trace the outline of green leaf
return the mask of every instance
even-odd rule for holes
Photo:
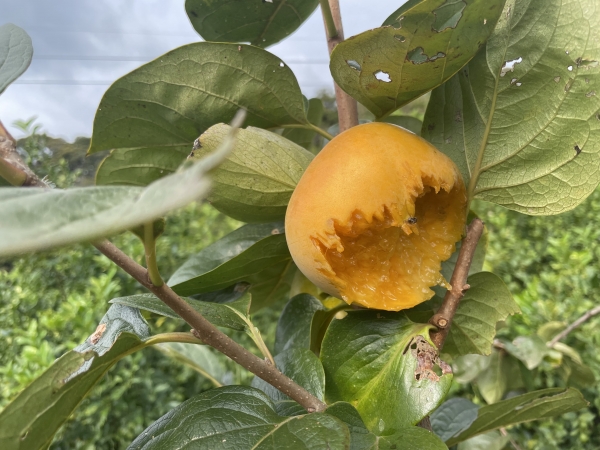
[[[394,124],[402,127],[410,131],[419,136],[421,135],[422,121],[414,117],[410,116],[404,116],[392,115],[386,117],[383,122]]]
[[[110,236],[160,218],[169,212],[184,206],[206,194],[210,184],[205,174],[222,161],[232,148],[233,135],[217,151],[187,169],[155,182],[145,188],[120,186],[75,188],[66,190],[37,188],[7,188],[0,190],[0,209],[4,212],[0,216],[0,257],[41,250]]]
[[[313,158],[311,153],[298,145],[279,135],[259,128],[250,127],[238,132],[234,150],[223,163],[212,173],[213,185],[208,199],[215,208],[229,216],[245,222],[270,222],[283,220],[291,195],[304,171]],[[230,131],[230,126],[219,123],[208,130],[199,137],[200,148],[193,152],[193,159],[202,158],[219,147]]]
[[[234,302],[224,304],[204,302],[189,298],[183,298],[192,308],[201,314],[214,325],[240,331],[248,331],[250,322],[248,316],[250,305],[250,294],[245,294],[242,298]],[[165,316],[182,320],[180,316],[177,314],[162,301],[152,294],[139,294],[131,296],[115,298],[109,303],[124,305],[149,311]]]
[[[275,338],[275,354],[290,348],[298,348],[309,349],[318,354],[320,350],[322,341],[327,328],[334,316],[340,311],[349,307],[345,302],[331,297],[323,303],[310,294],[298,294],[290,299],[284,308],[278,320]]]
[[[317,311],[327,311],[323,303],[311,295],[307,294],[298,294],[290,299],[284,308],[279,318],[276,330],[275,339],[274,350],[276,354],[292,348],[310,349],[311,326],[314,316]]]
[[[600,95],[600,49],[596,44],[600,39],[600,9],[593,0],[570,2],[562,0],[538,0],[522,1],[508,0],[500,20],[486,46],[462,71],[432,93],[423,126],[423,136],[454,160],[461,172],[468,188],[469,199],[480,198],[526,214],[537,215],[557,214],[573,208],[592,192],[600,180]]]
[[[476,436],[457,445],[457,450],[502,450],[506,448],[506,444],[511,440],[509,435],[504,436],[499,431],[492,431],[492,432]]]
[[[317,357],[308,349],[291,348],[275,356],[274,358],[276,366],[279,370],[320,400],[324,400],[325,386],[325,374],[321,363]],[[251,385],[263,391],[275,402],[287,401],[291,400],[290,398],[268,383],[255,376]]]
[[[326,376],[326,398],[328,402],[347,401],[359,411],[369,429],[379,435],[388,435],[415,424],[438,407],[450,388],[452,377],[450,368],[438,358],[437,352],[430,341],[429,334],[430,325],[414,323],[402,313],[390,313],[374,311],[348,312],[345,318],[333,321],[326,332],[321,351],[321,356]]]
[[[80,346],[64,355],[14,399],[0,414],[0,447],[4,450],[35,450],[48,448],[56,432],[69,417],[81,401],[112,366],[124,356],[144,347],[149,335],[149,328],[137,309],[119,305],[113,305],[101,321],[96,331]]]
[[[469,383],[475,380],[479,374],[489,366],[491,361],[491,357],[474,354],[467,354],[469,355],[460,356],[454,359],[452,362],[454,380],[459,383]]]
[[[173,274],[168,283],[177,294],[186,296],[199,293],[215,291],[243,281],[249,283],[253,301],[253,311],[277,300],[288,291],[295,268],[286,243],[283,224],[276,223],[272,224],[251,224],[243,226],[207,247],[189,259]]]
[[[456,356],[470,354],[479,354],[486,355],[490,354],[493,340],[496,334],[496,323],[505,319],[510,315],[521,312],[508,289],[499,277],[489,272],[481,272],[470,276],[467,282],[470,286],[461,301],[452,322],[450,331],[442,352]]]
[[[164,354],[197,372],[210,381],[215,387],[219,387],[225,384],[224,380],[228,372],[221,359],[215,355],[214,351],[203,345],[182,343],[163,343],[155,346],[154,348]]]
[[[316,133],[312,130],[304,128],[288,128],[283,130],[282,136],[290,140],[307,149],[309,149],[313,141],[313,139]],[[324,110],[323,101],[319,98],[313,98],[308,101],[307,117],[309,122],[317,127],[320,127],[322,122]]]
[[[31,39],[27,33],[19,27],[10,23],[0,26],[0,94],[28,68],[32,59],[33,53],[33,48]]]
[[[451,77],[470,60],[489,37],[500,15],[505,0],[424,0],[412,3],[410,8],[402,8],[387,19],[382,27],[367,31],[337,45],[332,53],[330,67],[334,79],[339,86],[365,106],[377,117],[383,117],[423,94],[438,86]],[[449,8],[455,13],[448,16]]]
[[[571,388],[566,390],[559,388],[552,388],[532,392],[518,396],[490,405],[481,407],[478,412],[478,417],[468,429],[446,442],[449,447],[472,437],[495,429],[529,421],[545,419],[583,408],[588,405],[578,390]]]
[[[512,343],[508,342],[503,342],[503,347],[507,352],[523,362],[528,369],[532,370],[540,365],[546,355],[548,354],[549,350],[544,341],[538,336],[519,336]]]
[[[443,403],[443,404],[431,414],[430,419],[432,428],[436,435],[440,437],[444,442],[468,429],[477,418],[479,406],[464,398],[453,398]]]
[[[326,414],[336,417],[343,421],[348,427],[350,431],[350,450],[381,450],[385,449],[408,450],[418,449],[421,450],[448,450],[442,441],[430,432],[422,428],[414,427],[410,427],[404,428],[392,435],[378,436],[372,433],[367,429],[358,412],[351,404],[344,402],[337,402],[327,408]]]
[[[274,449],[305,450],[322,449],[341,450],[349,448],[349,430],[340,420],[325,414],[315,413],[302,416],[286,417],[277,414],[268,396],[261,391],[253,388],[240,386],[228,386],[202,393],[186,401],[165,415],[144,431],[127,449],[132,450],[170,450],[176,448],[231,449]]]
[[[247,42],[260,47],[267,47],[280,41],[295,31],[312,13],[318,5],[318,0],[282,0],[258,1],[186,0],[185,8],[194,29],[207,41],[228,42]]]
[[[495,350],[491,353],[489,365],[477,376],[476,381],[479,392],[483,398],[488,404],[492,404],[501,400],[507,390],[509,379],[513,374],[509,372],[506,361],[509,357],[505,353]]]
[[[97,184],[114,184],[145,185],[176,170],[190,152],[195,139],[213,124],[229,121],[241,107],[247,111],[246,125],[268,128],[289,124],[307,124],[301,91],[293,73],[279,58],[262,49],[246,45],[200,42],[178,48],[135,70],[116,81],[103,96],[94,121],[90,153],[113,150],[98,170]]]

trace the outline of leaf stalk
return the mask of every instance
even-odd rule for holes
[[[156,257],[156,240],[154,234],[154,225],[152,221],[148,223],[144,224],[144,241],[146,264],[149,278],[153,285],[157,287],[164,285],[164,282],[159,272]]]

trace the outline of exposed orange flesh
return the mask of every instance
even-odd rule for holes
[[[397,310],[409,308],[432,297],[432,286],[446,283],[440,273],[441,262],[449,258],[464,230],[466,197],[464,185],[453,162],[425,141],[406,130],[387,124],[373,123],[355,127],[332,140],[311,163],[298,185],[290,202],[286,218],[286,234],[291,253],[297,265],[310,280],[329,294],[343,298],[347,303],[388,310]]]

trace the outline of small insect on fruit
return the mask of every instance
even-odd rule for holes
[[[351,128],[333,139],[311,162],[295,189],[286,212],[286,238],[294,261],[307,278],[324,291],[345,301],[367,307],[388,310],[408,309],[432,297],[431,287],[437,284],[448,285],[440,273],[441,262],[450,257],[463,233],[466,219],[466,190],[459,171],[452,161],[426,141],[404,129],[387,123],[370,123]]]

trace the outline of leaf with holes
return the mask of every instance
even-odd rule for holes
[[[348,428],[344,423],[335,417],[320,413],[315,413],[289,417],[281,416],[277,414],[269,397],[261,391],[250,387],[238,386],[228,386],[202,393],[184,402],[159,419],[142,433],[127,449],[132,450],[164,450],[176,448],[231,449],[250,449],[263,450],[284,448],[298,450],[324,449],[343,450],[348,448],[350,440]]]
[[[194,340],[188,333],[167,334],[150,337],[148,325],[137,309],[119,305],[112,305],[93,334],[81,345],[61,357],[48,369],[28,386],[9,404],[0,412],[0,447],[4,450],[36,450],[47,449],[58,429],[64,424],[81,401],[115,363],[128,354],[158,342],[176,341],[184,335]]]
[[[318,399],[323,400],[325,391],[325,376],[322,365],[318,358],[308,349],[291,348],[275,356],[274,358],[276,366],[280,371],[304,388]],[[287,396],[270,384],[255,376],[252,382],[251,386],[259,389],[266,393],[275,403],[292,400]]]
[[[485,48],[462,70],[444,85],[433,91],[424,122],[423,136],[454,160],[461,171],[468,189],[469,199],[479,198],[531,215],[557,214],[575,207],[594,190],[600,180],[600,97],[600,48],[597,44],[600,40],[600,5],[595,0],[534,0],[523,2],[508,0],[500,20]]]
[[[0,26],[0,94],[29,67],[33,54],[33,48],[31,39],[27,33],[21,28],[10,23]]]
[[[454,316],[448,337],[443,348],[443,352],[456,356],[471,354],[490,355],[493,340],[496,334],[496,326],[497,322],[504,320],[509,316],[521,312],[508,289],[499,277],[489,272],[481,272],[470,276],[467,283],[471,286],[465,293]]]
[[[109,186],[76,188],[66,190],[37,188],[5,188],[0,190],[0,257],[42,250],[75,243],[91,241],[113,235],[160,218],[170,211],[180,208],[200,198],[207,193],[210,185],[206,173],[222,162],[232,148],[234,138],[231,134],[218,150],[187,169],[159,180],[146,187]]]
[[[403,428],[414,425],[438,407],[449,390],[452,378],[450,367],[438,358],[437,351],[431,343],[429,336],[431,325],[412,322],[402,313],[391,313],[375,311],[348,312],[346,318],[333,320],[325,335],[320,356],[326,373],[326,398],[328,402],[345,401],[351,403],[366,421],[368,429],[379,435],[393,434]]]
[[[201,42],[180,47],[133,71],[116,81],[103,96],[94,120],[93,131],[89,153],[113,150],[99,167],[96,180],[97,184],[145,185],[176,170],[190,152],[195,139],[213,124],[229,121],[240,108],[248,112],[245,124],[262,128],[273,128],[288,124],[307,124],[302,94],[294,74],[279,58],[262,49],[245,45]]]
[[[382,27],[367,31],[338,44],[331,55],[330,70],[337,84],[366,107],[377,117],[384,117],[414,99],[438,86],[451,77],[472,58],[489,37],[500,15],[505,0],[425,0],[418,2],[410,2],[398,10],[385,21]]]
[[[201,0],[186,0],[185,8],[194,29],[207,41],[228,42],[247,42],[260,47],[267,47],[284,39],[292,33],[309,17],[319,4],[318,0],[268,0],[263,1]]]
[[[304,171],[313,158],[312,153],[278,134],[257,128],[250,127],[237,133],[234,150],[212,174],[213,185],[208,199],[215,208],[233,218],[246,222],[270,222],[284,219],[287,206],[292,193]],[[214,151],[229,134],[231,126],[223,124],[213,126],[199,137],[200,148],[193,152],[193,159],[200,159]]]
[[[477,419],[471,424],[469,428],[458,435],[449,439],[446,444],[450,447],[471,437],[496,429],[530,421],[545,419],[587,407],[588,403],[576,389],[551,388],[532,392],[514,397],[491,405],[481,407],[478,411]]]
[[[255,311],[279,299],[289,291],[291,281],[296,270],[287,246],[282,222],[269,224],[251,224],[243,226],[207,247],[186,261],[171,277],[168,283],[177,294],[186,296],[219,290],[240,282],[246,282],[250,284],[249,290],[252,295],[252,310]]]

